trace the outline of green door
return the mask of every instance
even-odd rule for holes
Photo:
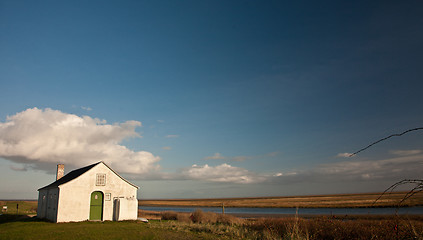
[[[98,191],[96,191],[91,194],[90,209],[90,215],[89,220],[102,220],[103,206],[103,193]]]

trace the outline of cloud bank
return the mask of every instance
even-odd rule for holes
[[[273,178],[269,178],[270,181],[275,181],[280,183],[301,182],[319,182],[342,181],[375,180],[379,180],[381,179],[397,181],[406,178],[412,178],[421,176],[420,170],[423,166],[423,154],[418,155],[404,156],[378,160],[366,160],[344,161],[325,164],[321,164],[309,169],[295,171],[295,174],[285,173],[279,173],[274,175]]]
[[[190,168],[182,172],[182,175],[189,179],[202,180],[216,182],[246,183],[256,183],[266,181],[265,177],[260,176],[242,168],[232,166],[225,163],[217,166],[210,166],[206,164],[202,166],[194,165]]]
[[[224,163],[216,166],[194,164],[190,167],[168,173],[160,171],[159,157],[145,151],[134,151],[129,149],[121,144],[123,140],[136,137],[142,137],[134,130],[142,125],[140,121],[127,121],[122,123],[108,124],[105,120],[65,113],[57,110],[32,108],[7,117],[6,122],[0,122],[0,157],[17,163],[10,168],[16,171],[26,171],[32,169],[38,169],[48,171],[58,163],[63,163],[71,169],[88,165],[100,161],[104,161],[114,169],[132,179],[169,180],[194,180],[225,183],[249,184],[258,183],[270,183],[285,184],[305,182],[321,182],[384,179],[400,179],[421,176],[420,170],[423,166],[423,151],[418,149],[412,150],[399,150],[391,151],[394,157],[380,160],[360,160],[356,158],[345,161],[311,166],[307,169],[289,169],[284,172],[275,169],[276,172],[258,173]],[[248,156],[241,156],[230,158],[222,156],[219,152],[204,159],[208,160],[219,159],[237,162],[251,158]],[[348,153],[341,153],[338,157],[345,157]],[[276,152],[264,156],[277,156]],[[164,147],[163,150],[170,150],[170,147]]]
[[[415,150],[394,150],[390,151],[390,153],[396,155],[400,156],[404,156],[420,154],[423,152],[422,150],[417,150],[417,149]]]
[[[47,171],[51,170],[57,163],[63,163],[71,169],[88,165],[102,160],[117,171],[132,179],[199,180],[217,182],[250,183],[265,180],[245,169],[223,164],[216,166],[194,166],[172,173],[161,172],[158,164],[160,158],[147,151],[133,151],[120,144],[125,139],[137,137],[142,137],[134,130],[142,125],[140,121],[127,121],[122,123],[108,124],[105,120],[65,113],[57,110],[32,108],[7,117],[6,122],[0,122],[0,157],[21,165],[10,166],[13,171],[25,171],[32,168]],[[177,137],[177,135],[169,135],[168,137]],[[170,150],[170,147],[164,147],[165,150]]]
[[[64,113],[57,110],[32,108],[8,117],[5,122],[0,122],[0,157],[19,163],[26,164],[36,169],[47,170],[57,163],[62,163],[76,167],[85,166],[100,161],[104,161],[119,172],[133,174],[142,174],[159,170],[157,163],[160,158],[147,151],[133,151],[120,144],[122,140],[141,136],[134,130],[142,125],[140,121],[127,121],[123,123],[107,124],[105,120],[85,116],[81,117],[76,115]]]

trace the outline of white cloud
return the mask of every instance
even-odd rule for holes
[[[166,135],[165,138],[177,138],[180,136],[178,135]]]
[[[251,159],[256,159],[256,158],[260,159],[272,157],[275,157],[281,153],[277,151],[276,152],[272,152],[262,155],[248,156],[244,155],[240,156],[228,157],[223,156],[219,153],[216,153],[212,156],[205,157],[204,160],[219,160],[230,159],[231,161],[238,162],[242,162]]]
[[[346,161],[317,165],[316,167],[299,171],[293,171],[285,173],[280,172],[273,175],[273,178],[269,178],[270,181],[275,181],[288,183],[311,182],[324,182],[364,180],[385,179],[391,179],[396,182],[399,179],[419,177],[421,175],[420,170],[423,166],[423,154],[418,155],[407,156],[378,160],[366,160]]]
[[[352,153],[340,153],[336,155],[338,156],[336,157],[340,157],[345,158],[351,157]]]
[[[215,153],[213,156],[209,156],[204,158],[204,160],[222,160],[226,158],[219,153]]]
[[[325,176],[339,176],[342,178],[367,178],[390,178],[395,176],[399,176],[403,175],[403,178],[410,174],[413,175],[416,171],[416,169],[420,169],[423,164],[423,155],[416,155],[412,156],[409,156],[378,160],[368,161],[352,161],[342,162],[327,164],[323,164],[314,169],[314,174]]]
[[[28,164],[33,168],[47,170],[57,163],[61,163],[75,167],[85,166],[100,161],[104,161],[114,169],[121,173],[140,174],[158,170],[160,165],[156,165],[160,158],[147,151],[133,151],[119,144],[122,140],[135,137],[142,137],[134,130],[141,125],[140,121],[127,121],[123,123],[107,124],[105,120],[101,120],[87,116],[80,116],[64,113],[57,110],[32,108],[8,117],[5,122],[0,122],[0,157],[19,163]]]
[[[81,106],[81,109],[88,111],[92,111],[92,108],[90,107]]]
[[[275,177],[288,176],[292,176],[297,175],[297,172],[292,172],[282,173],[280,172],[273,175]]]
[[[246,183],[253,183],[262,182],[266,180],[266,179],[248,171],[248,170],[241,168],[232,166],[225,163],[217,166],[210,166],[206,164],[203,166],[194,165],[190,168],[184,171],[182,175],[189,179],[202,180],[216,182]]]
[[[390,153],[396,155],[400,156],[404,156],[420,154],[423,152],[422,150],[393,150],[391,151],[390,152]]]
[[[277,171],[270,173],[255,173],[243,168],[232,166],[225,163],[217,166],[197,165],[174,172],[161,172],[158,163],[161,159],[149,152],[131,150],[120,144],[123,140],[136,137],[142,137],[134,130],[142,125],[140,121],[128,121],[121,123],[109,124],[105,121],[87,116],[79,116],[55,110],[34,108],[23,111],[12,116],[8,116],[5,122],[0,122],[0,158],[7,159],[17,164],[9,167],[16,171],[24,171],[30,169],[50,170],[58,163],[63,163],[69,167],[68,169],[85,166],[100,161],[104,161],[114,169],[133,179],[140,179],[195,180],[228,183],[240,183],[244,184],[266,182],[288,183],[309,182],[328,182],[349,180],[400,179],[421,176],[420,170],[423,166],[423,150],[398,150],[390,152],[398,157],[373,161],[367,160],[342,161],[334,163],[321,164],[309,169],[298,170]],[[234,161],[242,161],[253,157],[250,156],[224,157],[219,152],[204,159],[230,159]],[[337,156],[349,156],[349,153],[344,153]],[[262,156],[270,156],[277,155],[272,153]],[[163,150],[171,150],[166,145]],[[178,135],[167,135],[174,137]]]

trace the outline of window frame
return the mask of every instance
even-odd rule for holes
[[[97,173],[96,176],[96,180],[95,185],[98,186],[106,186],[106,174],[104,173]]]

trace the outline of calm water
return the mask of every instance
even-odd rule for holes
[[[368,214],[394,214],[397,208],[299,208],[298,211],[299,214],[306,214],[329,215],[333,214],[335,215]],[[297,209],[293,208],[233,208],[225,207],[225,213],[232,213],[255,214],[295,214]],[[153,211],[165,211],[188,212],[193,212],[197,209],[201,209],[202,211],[209,212],[221,213],[223,208],[217,207],[194,207],[155,207],[139,206],[139,209]],[[408,208],[400,208],[398,212],[401,214],[423,214],[423,207],[412,207]]]

